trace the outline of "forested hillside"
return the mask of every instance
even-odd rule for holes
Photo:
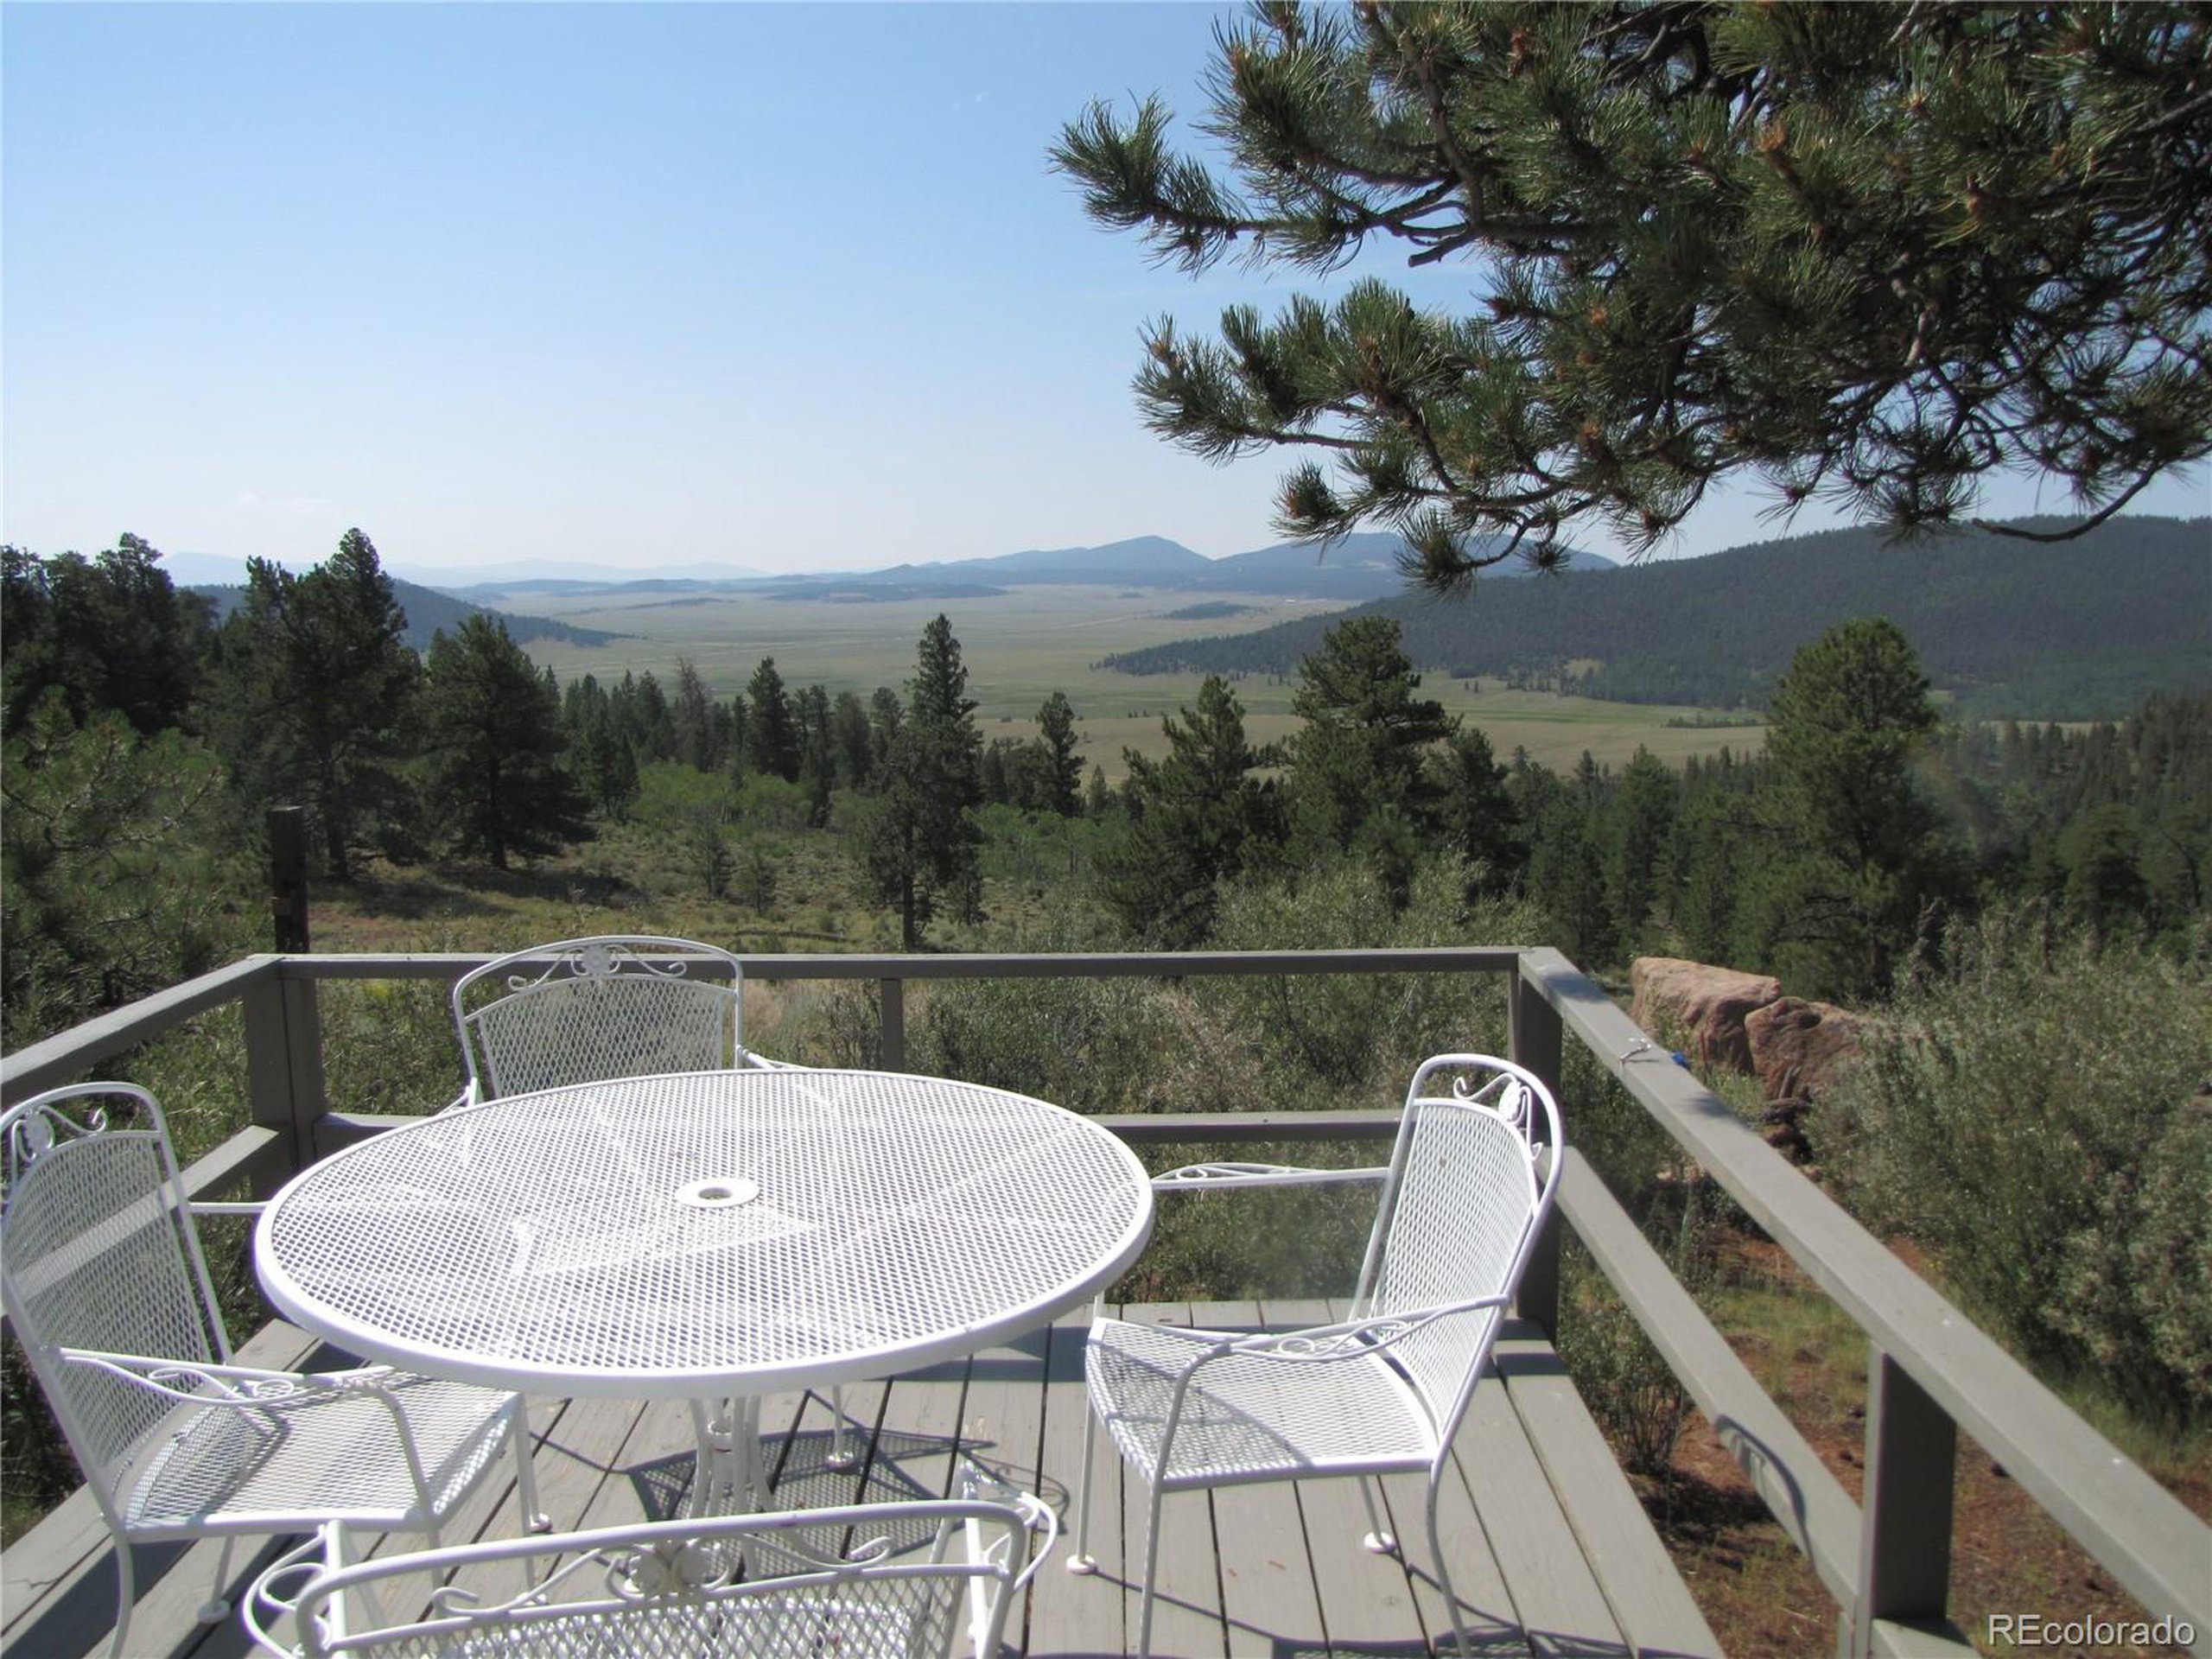
[[[2122,517],[2072,542],[2050,546],[1974,532],[1908,544],[1890,543],[1872,530],[1839,531],[1747,546],[1701,558],[1510,582],[1483,582],[1466,601],[1402,595],[1365,608],[1400,622],[1408,657],[1431,671],[1548,681],[1583,694],[1624,701],[1764,708],[1792,653],[1832,626],[1858,617],[1886,615],[1904,631],[1936,688],[1955,693],[1955,710],[1970,717],[2117,718],[2152,693],[2212,681],[2212,520]],[[1172,644],[1108,658],[1106,665],[1135,674],[1177,671],[1289,675],[1318,645],[1329,623],[1318,618],[1261,632]]]
[[[549,618],[499,611],[456,598],[437,590],[396,578],[389,578],[395,599],[405,613],[406,625],[401,639],[410,650],[426,652],[437,632],[457,633],[468,617],[480,613],[504,626],[512,639],[523,644],[539,639],[556,639],[586,646],[604,645],[625,636],[604,631],[579,627]],[[205,596],[213,603],[214,620],[219,624],[245,602],[248,590],[243,587],[196,586],[187,590]]]

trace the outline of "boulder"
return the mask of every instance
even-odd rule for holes
[[[1834,1005],[1784,995],[1750,1014],[1745,1021],[1751,1066],[1768,1100],[1816,1099],[1827,1090],[1840,1071],[1853,1062],[1861,1050],[1866,1020]]]
[[[1680,1033],[1697,1065],[1747,1072],[1751,1070],[1751,1052],[1745,1023],[1752,1012],[1782,999],[1782,988],[1776,979],[1675,958],[1641,957],[1630,964],[1631,1018],[1645,1030],[1663,1037]]]

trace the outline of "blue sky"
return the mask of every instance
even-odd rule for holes
[[[1266,544],[1278,458],[1213,467],[1146,434],[1128,392],[1142,321],[1164,311],[1205,328],[1230,302],[1277,302],[1307,278],[1268,278],[1232,265],[1196,281],[1151,266],[1138,240],[1093,229],[1044,152],[1088,99],[1160,92],[1193,113],[1217,9],[1198,4],[9,5],[0,14],[0,537],[43,553],[105,547],[127,529],[169,550],[313,563],[357,524],[402,574],[538,560],[640,567],[855,568],[1164,534],[1215,556]],[[1709,505],[1669,551],[1698,553],[1764,536],[1755,497]],[[1476,283],[1471,268],[1411,272],[1382,260],[1421,304],[1455,306]],[[2137,511],[2204,512],[2202,473],[2138,499]],[[2033,487],[2012,482],[1989,500],[1999,512],[2033,510]]]

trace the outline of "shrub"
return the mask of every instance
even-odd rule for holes
[[[1996,915],[1954,941],[1948,969],[1907,988],[1859,1070],[1832,1095],[1813,1127],[1816,1150],[1873,1221],[1918,1235],[1967,1300],[2033,1359],[2094,1373],[2121,1397],[2163,1414],[2201,1415],[2212,1408],[2212,1126],[2200,1094],[2212,1071],[2212,1006],[2198,974],[2128,945],[2095,950],[2083,938],[2051,937],[2046,917],[2035,911]]]
[[[1398,1104],[1414,1068],[1429,1054],[1459,1050],[1503,1054],[1507,1039],[1503,980],[1495,975],[1408,974],[1224,978],[1202,982],[1198,993],[1228,1026],[1261,1044],[1269,1075],[1281,1087],[1311,1079],[1360,1094],[1364,1104]],[[1395,902],[1381,873],[1363,861],[1347,860],[1266,884],[1243,884],[1224,895],[1210,944],[1220,950],[1331,950],[1532,943],[1542,937],[1539,917],[1524,905],[1469,896],[1471,867],[1453,857],[1426,860],[1413,871],[1402,904]]]

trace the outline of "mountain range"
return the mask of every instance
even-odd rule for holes
[[[1319,550],[1307,543],[1285,543],[1220,558],[1210,558],[1166,537],[1147,536],[1094,546],[1028,550],[999,556],[924,563],[906,563],[874,570],[709,580],[612,575],[601,581],[569,574],[462,587],[442,583],[447,591],[476,598],[537,593],[563,594],[722,592],[777,600],[867,601],[926,598],[973,598],[1020,586],[1109,584],[1193,594],[1227,593],[1361,602],[1394,595],[1404,588],[1399,562],[1405,543],[1394,533],[1363,533]],[[1569,563],[1575,569],[1618,568],[1605,556],[1577,550]],[[1493,575],[1532,575],[1526,564],[1512,559],[1492,569]]]
[[[505,623],[510,636],[519,645],[548,639],[585,646],[603,645],[628,636],[574,626],[549,618],[494,610],[397,577],[391,579],[395,598],[407,617],[403,641],[414,651],[425,652],[438,632],[456,632],[468,614],[483,612]],[[244,586],[200,583],[191,588],[213,600],[219,624],[244,601]]]
[[[1492,583],[1484,577],[1467,601],[1441,601],[1403,591],[1360,610],[1398,619],[1407,653],[1418,666],[1464,677],[1496,675],[1625,701],[1761,707],[1795,652],[1839,621],[1876,614],[1893,620],[1913,642],[1933,685],[1950,694],[1959,715],[2096,719],[2124,714],[2152,691],[2212,684],[2212,520],[2123,516],[2076,538],[2051,544],[1970,531],[1898,543],[1870,529],[1834,531],[1740,547],[1696,559],[1565,573],[1552,580]],[[1103,665],[1128,672],[1293,673],[1343,613],[1238,634],[1188,640],[1109,657]],[[2022,520],[2017,527],[2050,531],[2059,520]]]

